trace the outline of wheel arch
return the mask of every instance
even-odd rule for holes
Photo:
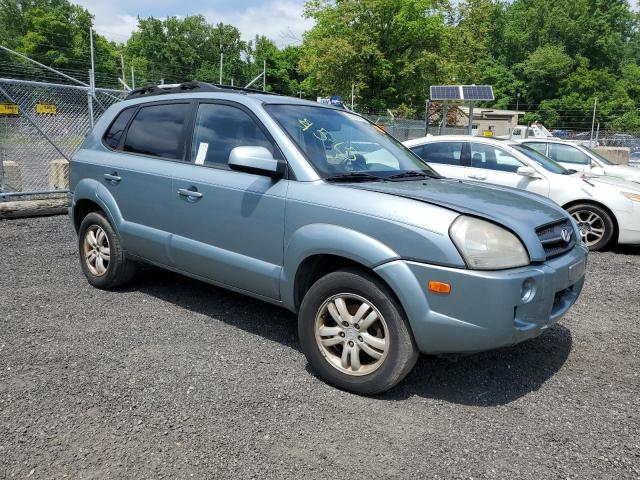
[[[617,242],[619,233],[619,225],[618,220],[616,216],[610,208],[600,202],[594,200],[588,199],[581,199],[577,200],[574,200],[563,205],[562,208],[566,210],[571,207],[577,205],[582,204],[591,205],[600,208],[610,215],[614,226],[614,230],[612,238],[612,241]]]

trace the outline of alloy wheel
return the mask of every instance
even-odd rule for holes
[[[577,222],[582,239],[585,244],[590,247],[598,243],[602,239],[605,234],[605,224],[603,218],[595,212],[587,210],[578,210],[571,213],[576,222]]]
[[[315,336],[318,347],[325,358],[334,368],[349,375],[359,376],[371,373],[379,368],[384,362],[387,356],[389,348],[389,331],[382,315],[371,302],[355,294],[342,293],[332,296],[323,302],[317,313],[315,323]]]
[[[110,247],[108,238],[104,230],[99,225],[91,225],[86,231],[83,244],[84,248],[84,258],[87,266],[92,274],[96,276],[101,276],[106,273],[110,260]]]

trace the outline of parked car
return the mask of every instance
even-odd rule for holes
[[[451,178],[472,180],[517,188],[536,193],[549,198],[569,212],[578,224],[583,241],[593,250],[600,250],[612,243],[640,244],[640,185],[611,177],[597,177],[585,179],[578,174],[572,174],[562,166],[526,144],[510,141],[504,141],[463,136],[443,136],[412,140],[405,143],[412,151],[430,164],[438,173]]]
[[[559,163],[566,168],[587,173],[591,175],[616,177],[637,183],[640,183],[640,169],[630,166],[614,164],[595,150],[586,146],[558,140],[541,140],[537,139],[531,140],[525,139],[520,142],[534,149]]]
[[[382,130],[359,115],[304,100],[197,83],[140,89],[104,113],[71,161],[72,220],[76,230],[81,268],[91,285],[109,290],[130,281],[139,262],[146,262],[285,307],[297,314],[301,348],[317,374],[329,383],[360,394],[374,394],[391,388],[411,370],[420,352],[436,354],[474,352],[510,345],[538,336],[567,312],[582,290],[587,250],[571,217],[554,203],[532,193],[445,179]]]

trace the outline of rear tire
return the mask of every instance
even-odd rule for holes
[[[591,251],[598,251],[607,247],[613,239],[615,231],[615,224],[610,214],[605,210],[599,206],[587,203],[582,203],[570,206],[567,210],[578,224],[583,242],[586,244]]]
[[[326,382],[339,388],[363,395],[370,395],[384,392],[397,384],[411,371],[419,355],[411,330],[403,310],[389,288],[379,279],[363,270],[345,269],[328,274],[313,284],[303,299],[299,314],[298,325],[300,342],[304,353],[314,371]]]
[[[81,267],[87,279],[92,286],[102,289],[111,289],[128,283],[136,273],[136,264],[126,257],[118,236],[105,216],[99,212],[91,212],[82,220],[78,233],[78,248]]]

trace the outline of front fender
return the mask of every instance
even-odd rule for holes
[[[287,243],[284,254],[284,266],[281,278],[281,294],[284,305],[291,310],[295,310],[295,279],[298,268],[304,260],[312,256],[321,254],[338,256],[346,258],[372,269],[383,263],[401,258],[395,251],[385,244],[369,236],[355,230],[331,224],[309,224],[300,228],[293,233]]]

